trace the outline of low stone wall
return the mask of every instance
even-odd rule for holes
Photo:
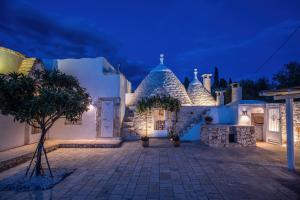
[[[213,125],[203,125],[201,128],[201,140],[203,143],[213,147],[218,147],[239,146],[254,146],[256,145],[256,141],[255,132],[254,126],[229,125],[211,124]]]
[[[256,142],[255,127],[253,126],[245,126],[237,125],[235,126],[231,126],[230,129],[230,134],[234,134],[236,138],[236,143],[240,146],[256,146]]]
[[[206,144],[213,147],[219,147],[223,146],[224,147],[229,145],[229,138],[230,126],[226,125],[202,125],[201,130],[201,141]]]

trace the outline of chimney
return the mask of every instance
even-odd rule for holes
[[[219,106],[224,105],[224,94],[225,90],[220,90],[222,91],[218,91],[214,92],[216,93],[216,105]]]
[[[211,78],[212,74],[203,74],[202,76],[203,80],[203,84],[206,89],[210,94],[211,92]]]
[[[231,85],[232,93],[231,102],[235,102],[241,100],[242,100],[242,89],[239,84],[235,82],[236,83],[232,83]]]

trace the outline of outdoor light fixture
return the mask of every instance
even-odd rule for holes
[[[242,112],[242,116],[247,116],[247,110],[243,110]]]

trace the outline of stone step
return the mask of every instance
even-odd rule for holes
[[[126,135],[124,138],[124,140],[129,141],[135,141],[140,140],[140,136],[138,135]]]
[[[133,133],[134,132],[134,128],[127,127],[123,127],[122,130],[123,133]]]
[[[134,126],[132,125],[134,125],[132,121],[123,121],[122,126],[124,128],[130,128]]]
[[[129,122],[133,121],[133,117],[127,116],[125,116],[123,122]]]

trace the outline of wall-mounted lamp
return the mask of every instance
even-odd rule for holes
[[[95,105],[91,104],[88,106],[89,111],[93,111],[95,107],[93,106]]]
[[[247,110],[243,110],[242,112],[242,116],[247,116]]]

